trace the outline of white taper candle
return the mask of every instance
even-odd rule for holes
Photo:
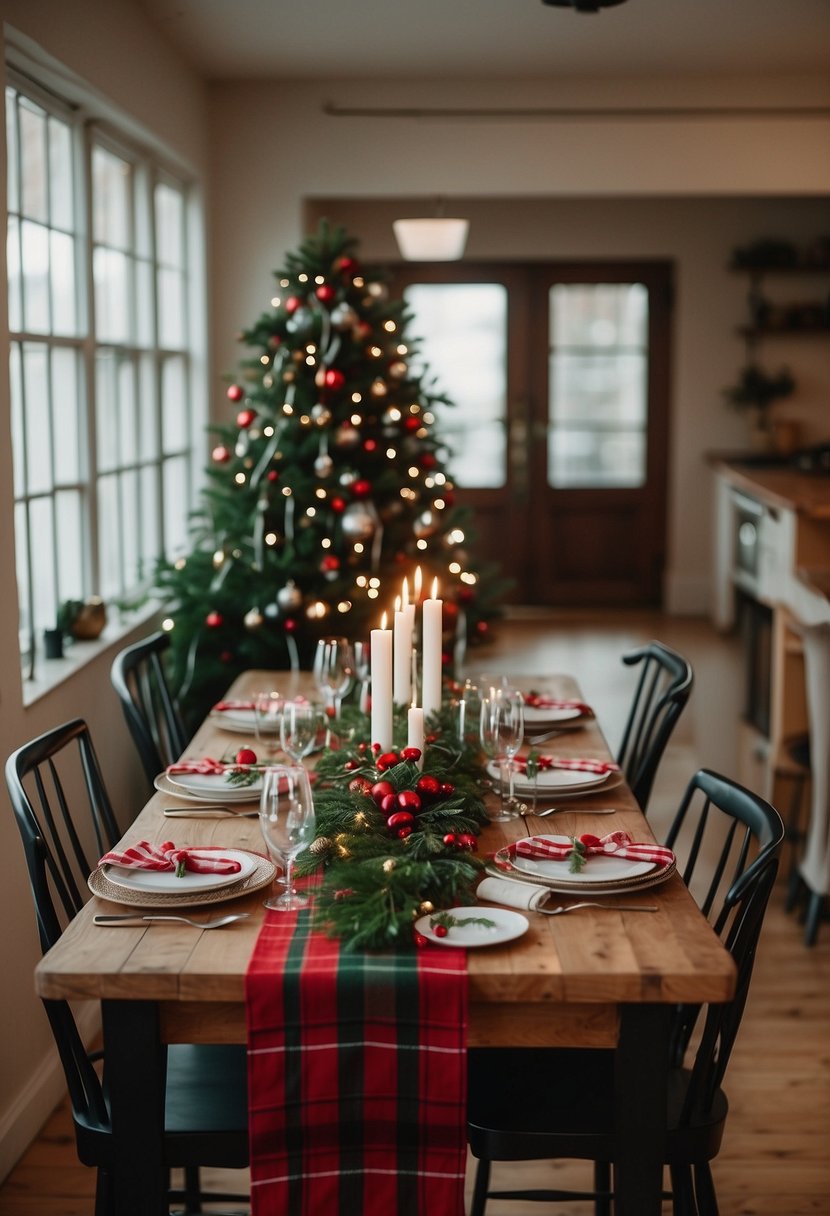
[[[380,628],[371,631],[371,743],[380,743],[382,751],[390,751],[393,741],[392,631],[386,628],[386,615],[384,612]]]

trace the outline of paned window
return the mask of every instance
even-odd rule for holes
[[[50,94],[12,74],[6,92],[8,211],[7,242],[16,562],[19,593],[21,651],[29,656],[65,600],[101,595],[110,603],[132,598],[147,586],[159,555],[175,556],[184,547],[186,515],[193,498],[193,448],[202,418],[195,418],[189,304],[191,271],[188,258],[189,183],[149,154],[104,130],[75,107],[63,106]]]

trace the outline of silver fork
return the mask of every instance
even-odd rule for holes
[[[249,918],[250,913],[240,913],[230,914],[211,920],[200,922],[185,916],[166,914],[153,915],[131,914],[103,914],[95,915],[93,919],[94,924],[101,926],[133,923],[138,924],[146,922],[182,922],[200,929],[216,929],[244,919]]]
[[[582,815],[609,815],[617,813],[615,809],[584,808],[576,806],[554,806],[541,810],[535,810],[531,807],[526,807],[518,813],[524,817],[531,817],[544,818],[556,813],[574,811]]]
[[[565,733],[565,728],[553,728],[545,732],[533,736],[526,734],[525,741],[532,746],[543,743],[560,734]]]
[[[589,907],[622,912],[655,912],[659,909],[653,905],[618,905],[589,901],[585,901],[574,904],[557,906],[552,908],[539,907],[534,910],[546,915],[553,916]]]

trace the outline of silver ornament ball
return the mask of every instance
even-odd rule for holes
[[[363,503],[356,502],[350,504],[343,513],[342,520],[342,529],[344,537],[353,542],[369,540],[375,532],[376,523],[373,515]]]

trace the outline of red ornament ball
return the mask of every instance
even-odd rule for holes
[[[372,492],[372,483],[366,479],[359,479],[353,483],[351,488],[353,495],[357,498],[367,498]]]
[[[322,572],[337,571],[340,567],[340,558],[333,554],[327,554],[321,559],[320,568]]]
[[[397,803],[401,810],[408,811],[414,813],[420,810],[422,806],[421,798],[417,792],[413,790],[405,790],[397,793]]]
[[[389,795],[394,795],[395,791],[390,782],[384,780],[377,782],[371,786],[370,791],[372,797],[379,806],[383,798]]]
[[[393,814],[398,806],[397,797],[393,792],[385,795],[380,802],[380,809],[383,814],[388,816]]]
[[[393,813],[388,817],[387,824],[389,829],[396,832],[403,827],[407,827],[411,830],[414,823],[414,816],[408,811],[404,810],[400,810]]]
[[[324,383],[326,388],[332,390],[337,390],[343,387],[345,383],[345,375],[341,370],[334,368],[328,368],[325,373]]]
[[[432,798],[439,797],[441,790],[441,783],[433,775],[425,774],[418,778],[415,788],[421,797]]]
[[[363,448],[368,453],[374,453],[377,449],[378,445],[376,440],[373,438],[368,438],[364,441]]]
[[[372,785],[370,781],[366,778],[361,776],[355,778],[349,782],[349,791],[356,794],[371,795]]]
[[[475,627],[476,631],[479,636],[486,636],[489,632],[489,623],[485,620],[481,620],[476,623]]]
[[[334,268],[340,273],[346,275],[356,270],[358,264],[355,258],[347,256],[342,256],[335,261]]]
[[[228,399],[233,402],[241,401],[244,395],[244,391],[240,385],[232,384],[227,388],[226,393]]]
[[[477,838],[473,835],[469,833],[461,833],[458,837],[458,847],[463,849],[474,850],[477,845]]]
[[[276,482],[279,478],[279,474],[277,470],[272,469],[267,472],[267,480],[272,483]]]
[[[399,763],[399,757],[397,752],[391,751],[378,756],[376,762],[376,766],[379,772]]]
[[[276,350],[282,345],[282,337],[278,334],[274,334],[269,337],[268,342],[268,346],[272,349]]]
[[[427,945],[427,938],[422,934],[415,932],[414,937],[415,943],[417,947],[422,948]]]
[[[405,760],[416,762],[421,758],[421,749],[414,747],[404,747],[401,752],[401,758]]]
[[[352,771],[359,767],[359,762],[355,760],[347,760],[344,765],[344,770],[348,771]]]
[[[442,924],[438,924],[434,926],[433,931],[434,935],[439,938],[444,938],[448,935],[448,930],[446,926]]]
[[[244,747],[238,750],[235,759],[237,764],[244,765],[251,765],[257,763],[257,755],[252,749]]]
[[[450,783],[441,783],[440,788],[440,792],[443,797],[449,797],[453,795],[455,791],[455,786]]]
[[[252,424],[256,417],[256,412],[252,409],[243,409],[237,415],[237,425],[242,429],[246,429]]]
[[[443,844],[447,847],[452,847],[457,846],[458,838],[455,832],[447,832],[443,837]]]
[[[329,284],[322,284],[316,288],[315,293],[317,299],[324,303],[331,303],[335,298],[337,293],[335,288]]]
[[[284,307],[286,312],[290,315],[294,313],[302,304],[302,300],[298,297],[294,296],[290,296],[285,301]]]
[[[397,829],[396,835],[398,839],[403,840],[412,834],[412,827],[406,825]]]
[[[292,633],[296,631],[298,626],[295,618],[287,618],[283,624],[284,631],[287,633]]]
[[[434,468],[437,464],[437,459],[432,452],[424,452],[420,458],[420,463],[423,469],[428,469]]]
[[[338,514],[342,514],[345,510],[347,503],[341,496],[335,496],[330,499],[329,504],[333,511]]]
[[[231,459],[231,454],[228,448],[223,445],[219,445],[212,450],[212,458],[215,463],[226,463]]]
[[[406,431],[413,432],[417,431],[422,425],[422,420],[417,416],[409,415],[404,419],[403,426]]]
[[[223,616],[217,610],[213,610],[206,615],[205,622],[209,628],[216,628],[221,627],[224,622]]]

